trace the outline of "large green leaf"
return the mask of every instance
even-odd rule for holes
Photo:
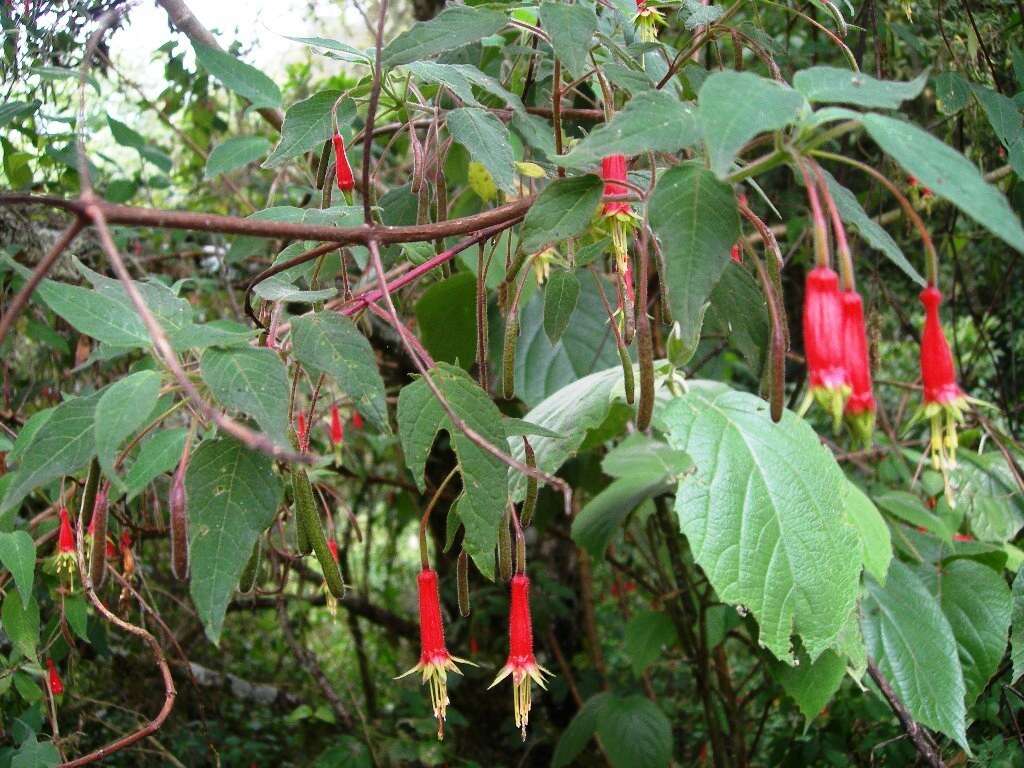
[[[27,610],[32,596],[36,551],[35,543],[31,536],[24,530],[0,533],[0,563],[10,571],[21,598],[23,605]]]
[[[850,104],[870,108],[898,109],[902,102],[916,98],[927,83],[928,71],[923,72],[911,82],[902,82],[879,80],[861,72],[827,66],[818,66],[796,72],[793,78],[793,86],[811,102]]]
[[[990,123],[998,139],[1005,149],[1010,163],[1018,177],[1024,177],[1024,117],[1022,117],[1020,106],[1012,99],[991,89],[976,84],[973,89],[975,95],[983,107]]]
[[[562,768],[572,763],[583,750],[592,737],[597,727],[597,718],[599,713],[611,697],[611,693],[603,692],[594,695],[587,699],[559,737],[551,763],[551,768]]]
[[[351,320],[334,312],[324,311],[292,319],[293,351],[297,359],[311,371],[327,373],[353,401],[357,409],[382,433],[391,433],[384,393],[384,385],[377,367],[376,358],[369,343]]]
[[[215,397],[221,404],[238,410],[252,417],[264,432],[273,440],[281,444],[287,444],[289,431],[288,412],[289,390],[285,366],[274,351],[264,348],[245,347],[236,349],[209,349],[203,355],[200,362],[201,375]]]
[[[975,165],[958,152],[924,130],[908,122],[876,114],[867,114],[862,117],[864,126],[878,145],[923,185],[931,189],[934,194],[950,201],[1017,250],[1024,253],[1024,228],[1002,193],[994,186],[985,181]]]
[[[966,693],[966,705],[970,707],[998,668],[1006,651],[1012,608],[1011,593],[1002,574],[978,562],[967,559],[956,559],[937,567],[923,566],[918,569],[919,576],[937,600],[952,629],[957,644]]]
[[[468,106],[481,106],[471,87],[476,86],[499,98],[520,116],[526,115],[522,103],[518,96],[508,90],[497,80],[482,72],[476,67],[466,64],[444,64],[432,61],[414,61],[403,66],[418,78],[427,82],[433,82],[446,86]]]
[[[828,171],[821,169],[842,220],[848,225],[853,227],[870,245],[880,251],[916,283],[923,287],[926,281],[907,259],[898,245],[883,227],[867,214],[853,193],[838,183]]]
[[[728,174],[736,154],[746,142],[761,133],[783,128],[795,119],[805,103],[802,94],[785,86],[752,73],[725,70],[712,73],[704,82],[698,94],[698,115],[712,170],[721,178]]]
[[[61,756],[55,745],[49,741],[38,741],[34,732],[23,742],[19,746],[16,752],[11,755],[10,768],[52,768],[61,762]]]
[[[462,6],[454,6],[445,9],[432,20],[417,23],[394,38],[382,52],[382,64],[388,68],[430,57],[439,53],[469,44],[495,33],[506,23],[507,18],[504,13],[492,10]]]
[[[33,490],[63,476],[72,474],[86,465],[95,453],[94,415],[100,392],[89,396],[69,399],[57,406],[50,417],[41,425],[20,457],[18,468],[4,496],[0,511],[4,511],[14,508]]]
[[[42,103],[36,99],[30,102],[8,101],[0,105],[0,129],[21,116],[34,113]]]
[[[808,724],[823,710],[838,689],[845,673],[845,664],[841,656],[831,650],[827,650],[812,663],[802,649],[797,656],[799,663],[796,667],[779,662],[772,662],[770,666],[772,676],[781,684],[787,695],[795,701]]]
[[[782,660],[791,661],[790,635],[798,633],[812,661],[835,642],[854,605],[858,592],[861,561],[856,533],[843,514],[847,481],[835,461],[808,424],[788,410],[777,425],[768,418],[766,402],[750,394],[726,389],[711,393],[692,391],[669,403],[664,413],[671,445],[688,453],[696,467],[696,474],[681,481],[675,502],[681,530],[687,537],[694,556],[723,602],[747,606],[760,625],[759,641]]]
[[[579,234],[589,226],[602,197],[603,182],[593,174],[555,180],[544,189],[526,214],[521,233],[521,247],[528,252],[535,251],[550,243],[557,243]]]
[[[889,564],[892,558],[892,549],[890,533],[881,515],[871,500],[856,485],[849,483],[846,499],[845,513],[848,519],[859,532],[861,557],[865,570],[879,582],[884,585]]]
[[[557,343],[567,326],[576,307],[580,292],[580,282],[572,271],[560,270],[552,274],[545,285],[544,294],[544,330],[552,344]]]
[[[613,768],[634,768],[639,765],[648,768],[668,767],[672,756],[672,729],[668,718],[656,704],[640,694],[623,698],[612,696],[598,712],[596,731]]]
[[[473,159],[481,163],[489,172],[498,188],[508,193],[514,192],[514,157],[507,127],[493,114],[483,109],[472,107],[451,110],[447,116],[448,129],[454,140],[465,148]]]
[[[8,592],[0,609],[0,619],[2,619],[3,630],[16,650],[29,659],[34,659],[39,640],[40,624],[40,608],[35,598],[31,596],[27,603],[23,604],[21,596]]]
[[[701,326],[695,325],[690,329],[692,345],[691,354],[695,351],[702,331],[708,335],[718,333],[728,338],[731,345],[741,354],[753,373],[757,375],[761,370],[770,339],[769,317],[766,302],[759,283],[744,266],[730,260],[708,298],[708,307]]]
[[[232,171],[257,160],[265,155],[272,148],[269,140],[261,136],[236,136],[228,139],[214,147],[209,154],[204,172],[204,179],[211,179],[221,174]]]
[[[257,538],[272,522],[282,497],[282,485],[274,473],[271,460],[263,454],[250,451],[233,439],[222,438],[203,442],[192,456],[186,475],[186,486],[190,513],[189,540],[191,571],[190,593],[210,641],[219,643],[225,612]]]
[[[609,154],[638,155],[651,151],[662,152],[673,152],[696,143],[700,136],[695,110],[692,104],[680,102],[676,96],[664,91],[652,90],[635,96],[606,124],[599,126],[557,162],[568,167],[590,167]]]
[[[118,381],[106,388],[96,405],[94,431],[97,457],[105,473],[115,486],[124,491],[124,483],[113,469],[118,448],[123,441],[141,427],[156,405],[160,389],[160,375],[153,370],[143,370]]]
[[[597,18],[592,6],[588,4],[569,5],[551,0],[545,0],[540,4],[539,14],[542,27],[550,35],[552,48],[572,78],[582,78],[590,68],[589,51],[593,36],[597,28]]]
[[[178,428],[158,431],[143,443],[125,477],[126,499],[131,500],[159,475],[169,471],[178,465],[188,433],[187,428]]]
[[[425,347],[436,360],[459,365],[467,371],[475,362],[477,338],[476,297],[476,278],[471,272],[459,272],[451,277],[432,284],[425,290],[415,306],[415,312],[419,334]]]
[[[650,222],[661,243],[666,265],[665,280],[673,319],[679,323],[684,338],[690,338],[698,328],[705,304],[729,261],[731,248],[740,235],[739,215],[731,188],[697,163],[684,163],[665,172],[659,180],[649,203]]]
[[[1015,482],[1003,456],[997,452],[979,454],[969,451],[963,451],[958,466],[952,473],[951,481],[956,489],[957,508],[963,510],[972,532],[978,540],[1002,544],[1014,538],[1024,525],[1024,500],[1016,487]]]
[[[966,749],[965,716],[965,687],[954,633],[939,604],[913,572],[898,559],[891,563],[885,587],[868,577],[866,581],[867,593],[862,603],[861,625],[868,652],[916,721],[945,733]]]
[[[193,46],[198,61],[205,69],[226,87],[251,102],[254,108],[272,107],[276,108],[281,106],[281,93],[276,84],[266,75],[256,68],[241,61],[230,54],[193,41]]]
[[[1012,632],[1011,639],[1012,681],[1016,682],[1024,673],[1024,569],[1020,569],[1014,579],[1012,586]]]
[[[506,508],[508,470],[503,462],[476,445],[463,433],[455,428],[423,378],[401,389],[398,401],[398,422],[401,441],[407,465],[421,491],[425,490],[424,467],[437,433],[443,429],[450,435],[458,461],[464,490],[458,501],[458,515],[465,529],[464,547],[484,575],[493,579],[494,565],[494,549],[497,544],[498,526]],[[496,448],[506,451],[507,439],[500,411],[491,399],[463,370],[441,362],[429,373],[452,409],[467,426]]]
[[[293,104],[286,112],[280,138],[270,155],[263,163],[263,168],[276,168],[292,158],[314,149],[319,149],[334,133],[331,109],[340,95],[340,91],[328,90],[319,92],[308,98]],[[338,121],[344,124],[344,118],[339,114]],[[354,111],[354,107],[350,101],[350,111]]]

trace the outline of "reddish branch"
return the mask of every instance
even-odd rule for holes
[[[944,768],[944,764],[941,758],[929,740],[925,731],[912,717],[887,680],[881,672],[873,659],[869,659],[867,669],[872,679],[879,688],[890,707],[896,715],[904,731],[913,743],[919,755],[930,768]]]

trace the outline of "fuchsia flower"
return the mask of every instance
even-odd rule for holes
[[[836,425],[840,422],[846,398],[849,393],[848,377],[844,352],[844,330],[842,302],[838,288],[838,276],[830,267],[818,266],[811,270],[806,277],[803,320],[804,344],[811,391],[823,406],[832,413]]]
[[[330,438],[331,442],[334,446],[338,446],[342,443],[344,436],[344,431],[343,426],[338,408],[336,404],[332,404],[330,412]]]
[[[532,622],[529,604],[529,578],[524,574],[515,574],[511,581],[511,596],[509,622],[509,655],[506,663],[490,686],[492,688],[507,677],[512,676],[514,695],[514,714],[516,726],[520,728],[523,740],[525,740],[531,704],[531,694],[532,682],[536,682],[541,688],[547,689],[544,676],[553,674],[537,663],[533,650]]]
[[[633,20],[634,26],[638,37],[641,42],[657,42],[658,27],[665,24],[664,16],[658,10],[647,6],[648,0],[636,0],[636,8],[637,12]]]
[[[297,415],[296,422],[296,433],[299,450],[304,452],[308,450],[309,442],[308,426],[304,412],[300,411]]]
[[[338,189],[348,196],[355,187],[354,176],[346,152],[344,140],[340,134],[335,133],[332,138],[333,147],[336,161],[336,180]]]
[[[56,559],[56,569],[58,573],[66,571],[68,575],[73,578],[73,574],[76,567],[76,546],[74,529],[70,521],[69,513],[66,507],[61,506],[59,513],[59,526]]]
[[[623,155],[617,154],[604,157],[602,161],[602,178],[604,182],[604,196],[611,196],[623,195],[629,192],[628,187],[623,184],[627,179],[627,158]],[[632,209],[629,203],[624,201],[607,201],[602,208],[602,216],[609,217],[623,214],[632,219]]]
[[[52,696],[60,696],[64,691],[64,686],[54,662],[52,658],[47,658],[46,663],[48,671],[48,685]]]
[[[957,383],[955,369],[950,348],[940,321],[939,310],[943,297],[940,291],[934,286],[929,286],[920,293],[920,299],[925,309],[925,319],[920,350],[920,364],[923,387],[923,403],[921,413],[931,423],[931,450],[933,467],[944,470],[956,466],[957,423],[963,421],[963,412],[967,405],[967,398]]]
[[[473,663],[451,655],[446,648],[440,603],[437,572],[425,567],[418,576],[421,653],[419,663],[395,679],[400,679],[416,672],[422,672],[422,684],[429,684],[433,713],[438,722],[438,740],[443,739],[446,708],[449,703],[447,692],[447,675],[449,671],[462,674],[455,662],[473,665]]]
[[[856,290],[841,292],[844,330],[845,366],[851,391],[845,407],[845,415],[851,430],[856,438],[866,445],[871,445],[876,410],[864,318],[862,298]]]

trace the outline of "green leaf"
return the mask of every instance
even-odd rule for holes
[[[186,427],[159,431],[143,443],[135,460],[131,465],[125,477],[126,499],[131,500],[159,475],[169,471],[176,467],[180,459],[188,432]]]
[[[781,129],[793,121],[805,105],[804,96],[789,87],[751,73],[726,70],[712,73],[705,81],[698,95],[698,114],[712,171],[721,178],[729,173],[737,152],[748,141],[761,133]]]
[[[284,35],[285,38],[315,48],[322,48],[335,53],[345,54],[337,57],[332,54],[323,54],[345,61],[352,61],[367,64],[371,64],[371,58],[363,51],[351,45],[328,38],[318,37],[296,37]]]
[[[29,738],[25,740],[11,757],[10,768],[53,768],[61,762],[60,754],[54,744],[49,741],[39,742],[33,733]]]
[[[722,388],[712,393],[693,391],[669,403],[662,414],[668,428],[669,444],[689,454],[697,472],[680,483],[675,504],[682,532],[687,536],[693,555],[723,602],[747,606],[760,626],[759,642],[784,661],[791,661],[790,635],[798,633],[812,661],[835,641],[855,604],[861,566],[857,535],[842,514],[847,483],[835,460],[806,422],[787,410],[777,425],[767,417],[767,404],[754,395]]]
[[[943,115],[954,115],[963,109],[967,104],[970,98],[971,92],[970,84],[956,72],[949,71],[938,74],[935,78],[936,107]]]
[[[281,106],[282,100],[279,88],[267,75],[250,65],[227,53],[193,41],[193,46],[198,61],[206,70],[226,87],[249,101],[255,109],[267,107],[277,108]]]
[[[622,698],[614,696],[607,701],[598,713],[596,731],[613,768],[634,768],[639,765],[648,768],[668,767],[672,756],[672,731],[670,722],[658,706],[640,694]]]
[[[993,674],[997,671],[1006,651],[1012,608],[1011,594],[1002,573],[972,560],[957,558],[938,567],[924,566],[917,569],[921,579],[939,603],[956,639],[964,682],[967,708],[971,707]]]
[[[1024,674],[1024,567],[1018,571],[1012,585],[1012,621],[1011,640],[1012,682],[1019,680]]]
[[[792,666],[774,660],[770,665],[771,674],[780,684],[788,695],[796,702],[808,725],[825,707],[839,688],[845,673],[845,665],[843,659],[833,651],[827,649],[813,663],[801,649],[797,656],[798,666]]]
[[[382,52],[383,67],[389,68],[402,64],[406,64],[472,43],[497,32],[507,21],[506,14],[498,11],[462,6],[448,7],[431,20],[417,23],[393,39]]]
[[[468,371],[475,362],[477,341],[476,296],[476,277],[470,272],[459,272],[451,277],[432,284],[425,290],[415,306],[417,325],[422,342],[430,354],[437,360],[458,365]]]
[[[97,457],[104,471],[113,484],[123,491],[126,487],[113,468],[117,451],[122,442],[142,426],[152,413],[158,399],[161,384],[159,374],[151,370],[143,370],[118,381],[106,388],[96,404],[94,422],[94,431]]]
[[[868,108],[899,109],[903,102],[917,97],[925,86],[928,76],[927,69],[911,82],[900,82],[879,80],[860,72],[826,66],[818,66],[796,72],[793,78],[793,87],[810,102],[850,104]]]
[[[289,426],[288,415],[288,384],[285,366],[275,352],[269,349],[245,347],[227,350],[212,348],[205,352],[200,361],[201,375],[215,397],[221,404],[238,410],[252,417],[264,432],[272,439],[283,445],[288,443]]]
[[[975,166],[961,154],[919,127],[900,120],[875,114],[867,114],[862,117],[865,128],[878,145],[923,185],[931,189],[934,194],[950,201],[1017,250],[1024,253],[1024,228],[1002,193],[994,186],[985,181]]]
[[[916,283],[922,287],[926,284],[924,279],[908,260],[898,245],[881,225],[868,215],[852,192],[839,184],[828,171],[821,169],[842,220],[848,225],[853,227],[870,245],[880,251]]]
[[[889,564],[892,558],[892,549],[890,533],[881,515],[873,503],[856,485],[849,483],[846,498],[845,515],[859,533],[861,557],[865,570],[873,576],[879,583],[884,585]]]
[[[547,282],[544,291],[544,330],[552,344],[556,344],[567,326],[576,307],[580,291],[580,284],[574,273],[564,270],[553,272]]]
[[[444,64],[432,61],[414,61],[403,66],[416,77],[426,82],[438,83],[447,87],[466,104],[470,106],[482,106],[473,93],[472,86],[477,86],[500,99],[520,116],[525,115],[525,111],[519,97],[507,89],[497,80],[483,73],[476,67],[466,64]]]
[[[95,442],[93,430],[95,408],[101,394],[95,393],[87,397],[80,397],[67,400],[56,407],[49,418],[41,425],[24,451],[13,479],[7,489],[0,511],[5,511],[16,507],[31,491],[63,476],[72,474],[86,465],[95,453]]]
[[[624,649],[631,662],[634,672],[638,677],[663,654],[665,648],[679,642],[676,629],[668,615],[661,611],[644,611],[633,616],[626,625],[624,635]]]
[[[32,598],[32,592],[36,554],[35,542],[25,530],[18,530],[12,532],[0,533],[0,563],[10,571],[21,598],[23,606],[27,610]]]
[[[593,695],[586,700],[560,736],[551,763],[551,768],[562,768],[572,763],[584,749],[596,730],[598,714],[611,697],[611,693],[604,692]]]
[[[925,508],[919,498],[905,491],[887,491],[874,497],[874,501],[886,512],[906,522],[915,527],[923,528],[937,536],[947,543],[951,543],[953,532],[949,528],[944,520]]]
[[[86,598],[80,594],[73,594],[67,595],[63,598],[63,610],[69,626],[78,637],[88,643],[91,643],[88,633],[88,624]]]
[[[272,148],[269,140],[260,136],[237,136],[228,139],[213,148],[209,154],[204,173],[204,178],[208,180],[256,161],[265,155]]]
[[[571,535],[574,542],[596,559],[604,559],[604,553],[618,529],[631,512],[645,500],[672,490],[673,477],[662,475],[642,474],[638,476],[626,476],[615,480],[587,502],[573,520],[571,528]]]
[[[482,164],[488,170],[497,186],[506,193],[514,193],[514,157],[507,127],[493,114],[480,108],[468,107],[451,110],[447,116],[447,124],[449,132],[456,142],[465,147],[471,157]]]
[[[581,168],[592,166],[609,154],[638,155],[649,151],[662,152],[673,152],[692,145],[701,137],[694,105],[681,102],[674,96],[664,91],[653,90],[636,95],[607,123],[596,128],[558,162],[567,167]]]
[[[608,326],[608,315],[601,304],[592,275],[587,275],[581,286],[581,292],[570,322],[557,344],[552,345],[543,328],[543,301],[539,291],[535,293],[525,305],[520,307],[520,335],[516,351],[514,378],[516,395],[528,404],[538,403],[546,396],[584,375],[613,366],[619,361],[612,334]],[[614,291],[609,280],[604,280],[605,290],[614,302]],[[500,346],[501,335],[491,332],[492,341]],[[491,358],[501,360],[499,352]]]
[[[638,433],[633,433],[606,454],[601,463],[602,470],[610,476],[617,478],[634,477],[642,475],[669,477],[678,479],[692,468],[692,462],[686,454],[672,448],[665,443]]]
[[[761,372],[765,351],[768,347],[770,329],[767,305],[759,283],[745,267],[730,260],[711,292],[708,307],[703,320],[703,327],[709,333],[719,333],[728,338],[730,343],[742,356],[754,374]],[[699,320],[690,330],[691,335],[687,341],[690,357],[696,350],[702,329]]]
[[[498,526],[506,507],[508,469],[502,461],[480,448],[454,427],[424,380],[421,378],[402,389],[399,395],[397,416],[401,441],[407,465],[421,491],[426,489],[424,477],[426,461],[438,432],[443,429],[449,434],[457,457],[464,491],[458,501],[458,513],[465,530],[464,546],[483,575],[493,579],[495,548],[497,544]],[[441,362],[429,374],[456,414],[474,431],[492,445],[504,451],[508,444],[500,411],[487,394],[463,370]]]
[[[987,117],[998,139],[1006,150],[1009,161],[1018,177],[1024,177],[1024,117],[1022,117],[1021,109],[1015,101],[993,90],[975,84],[972,90],[985,111]]]
[[[331,110],[341,94],[337,89],[319,92],[308,98],[293,104],[286,112],[280,139],[272,152],[262,165],[263,168],[276,168],[292,158],[314,149],[319,150],[325,142],[331,138],[334,133]],[[339,123],[344,124],[342,117],[339,113]]]
[[[282,498],[282,486],[273,471],[273,463],[265,455],[251,451],[232,439],[221,438],[203,442],[194,453],[186,474],[186,488],[189,501],[190,525],[189,547],[191,562],[191,596],[210,640],[218,644],[227,607],[257,538],[272,522]]]
[[[384,393],[384,385],[378,370],[373,349],[351,320],[334,312],[324,311],[292,319],[293,353],[300,362],[312,371],[326,373],[350,397],[361,414],[382,433],[391,433]]]
[[[35,598],[31,596],[27,603],[23,605],[21,597],[8,592],[4,599],[0,613],[4,632],[10,640],[15,649],[27,658],[35,660],[39,639],[40,623],[40,611],[39,606]]]
[[[1024,525],[1024,499],[1017,489],[1016,484],[1003,456],[997,452],[980,454],[970,451],[964,451],[959,456],[960,460],[957,467],[951,473],[951,482],[956,489],[957,506],[964,514],[975,537],[982,541],[1002,544],[1013,539]]]
[[[24,115],[32,114],[37,111],[41,103],[38,99],[30,102],[11,101],[0,104],[0,128],[4,127],[8,124]]]
[[[740,236],[739,216],[732,190],[729,186],[717,180],[713,174],[697,163],[684,163],[665,172],[658,181],[649,203],[650,223],[662,244],[666,268],[665,280],[673,319],[679,322],[684,339],[691,337],[698,328],[705,304],[729,261],[732,246]]]
[[[596,175],[586,175],[555,180],[542,191],[526,214],[521,233],[521,247],[529,252],[536,251],[548,244],[565,240],[582,232],[589,226],[602,197],[603,183]]]
[[[551,45],[556,55],[574,79],[583,77],[590,68],[589,51],[593,36],[597,29],[597,18],[592,6],[585,4],[568,5],[550,0],[545,0],[540,4],[539,13],[541,25],[551,38]]]
[[[866,578],[867,594],[863,600],[861,625],[868,652],[916,721],[950,736],[966,750],[964,683],[954,634],[938,603],[912,571],[899,560],[892,560],[885,588],[870,578]]]

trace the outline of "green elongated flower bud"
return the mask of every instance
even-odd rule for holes
[[[242,573],[239,585],[239,591],[244,594],[248,594],[252,592],[256,585],[260,571],[261,559],[262,552],[261,541],[258,539],[254,545],[252,552]]]
[[[297,468],[292,471],[293,489],[298,525],[300,530],[304,529],[307,540],[321,567],[328,590],[334,597],[340,599],[344,597],[345,589],[338,564],[333,558],[320,522],[311,485],[305,470]]]
[[[471,612],[469,581],[469,560],[468,555],[464,549],[460,553],[457,560],[457,571],[458,603],[461,617],[468,617]]]
[[[515,371],[515,358],[520,326],[517,313],[512,310],[506,325],[503,347],[502,364],[502,393],[504,398],[510,400],[515,397],[514,375]]]

